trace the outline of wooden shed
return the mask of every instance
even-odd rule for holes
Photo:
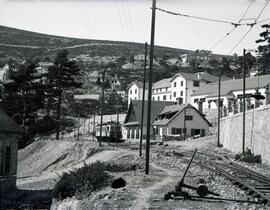
[[[24,132],[24,130],[11,118],[0,108],[0,193],[2,193],[10,191],[16,188],[16,182],[18,151],[18,140]]]

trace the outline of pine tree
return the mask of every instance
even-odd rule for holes
[[[63,50],[58,53],[54,61],[54,65],[49,68],[48,76],[49,74],[50,76],[49,80],[50,82],[50,86],[52,90],[55,90],[51,93],[54,93],[56,98],[56,119],[57,123],[56,130],[56,139],[59,139],[60,127],[60,122],[62,113],[61,112],[61,108],[63,101],[63,95],[65,91],[65,90],[69,89],[73,87],[77,88],[81,87],[81,83],[76,81],[76,79],[80,74],[80,69],[77,67],[76,62],[68,59],[68,52],[67,50]]]
[[[37,71],[36,67],[37,67],[36,63],[28,61],[15,68],[10,68],[9,73],[10,81],[4,84],[4,88],[3,101],[2,106],[10,115],[14,117],[17,122],[22,125],[26,128],[34,124],[37,116],[37,111],[44,107],[44,86],[41,81],[43,75]]]
[[[259,59],[260,69],[262,74],[269,74],[270,72],[270,23],[261,26],[264,30],[260,35],[261,38],[255,42],[257,43],[261,43],[261,44],[258,48],[259,56],[260,54]]]

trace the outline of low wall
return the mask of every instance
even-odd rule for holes
[[[249,148],[254,155],[261,155],[263,164],[264,163],[270,164],[270,105],[268,105],[263,107],[252,110],[246,111],[246,124],[245,129],[246,127],[245,138],[245,148]],[[220,136],[221,144],[226,148],[233,152],[238,153],[242,152],[242,145],[243,117],[242,112],[233,116],[231,116],[221,119],[220,130]]]

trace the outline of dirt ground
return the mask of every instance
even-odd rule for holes
[[[21,177],[17,182],[18,188],[28,190],[52,189],[59,179],[62,173],[83,166],[84,162],[89,163],[99,160],[104,161],[114,161],[124,163],[134,162],[138,165],[137,170],[111,174],[115,177],[121,177],[125,179],[127,183],[126,187],[118,189],[113,189],[109,186],[97,192],[93,193],[88,197],[83,197],[79,199],[75,197],[69,198],[62,201],[53,200],[51,210],[61,210],[116,209],[178,209],[266,209],[270,209],[270,206],[235,202],[229,201],[224,202],[199,200],[194,201],[178,199],[168,200],[164,201],[164,195],[168,192],[174,189],[177,182],[181,179],[190,157],[185,155],[185,151],[193,151],[196,147],[199,152],[206,152],[210,154],[230,158],[235,155],[224,149],[216,147],[215,138],[212,136],[204,138],[181,142],[174,141],[166,142],[162,145],[151,145],[150,166],[150,172],[147,176],[144,171],[145,165],[145,155],[138,157],[138,142],[135,141],[123,143],[117,146],[113,144],[109,145],[103,144],[101,150],[98,146],[97,142],[83,141],[77,142],[68,140],[60,142],[52,141],[47,141],[37,142],[20,151],[19,160],[18,176]],[[233,185],[227,180],[194,164],[192,164],[184,182],[193,186],[198,186],[199,181],[203,180],[205,185],[212,191],[220,194],[222,198],[245,200],[249,200],[253,201],[254,199],[246,194],[246,192]],[[244,164],[252,169],[270,176],[270,171],[268,166],[264,165]],[[187,191],[192,195],[197,195],[192,189]],[[184,153],[183,157],[176,155],[178,153]]]

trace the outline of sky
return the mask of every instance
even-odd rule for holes
[[[150,42],[151,12],[152,0],[0,0],[0,25],[49,34],[80,38],[137,42],[143,43]],[[259,33],[263,31],[260,25],[264,23],[255,25],[242,41],[235,47],[236,44],[251,27],[245,25],[236,28],[233,32],[226,36],[226,34],[234,28],[230,23],[224,23],[214,22],[173,15],[157,11],[156,16],[155,45],[158,45],[177,48],[195,50],[199,49],[210,50],[214,53],[225,54],[231,54],[236,53],[242,55],[243,48],[250,49],[256,49],[258,45],[254,42],[259,38]],[[240,23],[249,23],[254,21],[260,13],[268,0],[161,0],[157,0],[157,7],[170,11],[206,18],[222,20],[236,23],[240,21],[246,10],[250,6]],[[257,21],[270,19],[270,2],[265,8]],[[227,37],[217,45],[214,46],[223,36]]]

